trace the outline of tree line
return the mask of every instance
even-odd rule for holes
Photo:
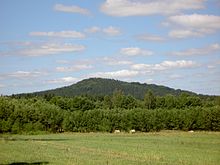
[[[94,132],[98,131],[105,132],[112,132],[117,129],[124,131],[129,131],[130,129],[134,129],[138,131],[144,131],[176,130],[199,130],[220,131],[220,101],[219,97],[202,98],[186,94],[182,94],[179,96],[168,95],[163,97],[154,95],[151,91],[147,91],[143,100],[137,99],[129,95],[125,95],[119,89],[111,95],[100,97],[83,96],[67,97],[55,96],[50,94],[36,97],[0,97],[0,133],[19,133],[30,132],[35,133],[40,131],[53,132],[71,131],[76,132]]]

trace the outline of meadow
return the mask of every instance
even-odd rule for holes
[[[69,133],[55,134],[33,135],[16,135],[4,134],[0,135],[0,165],[33,164],[75,165],[155,165],[218,165],[220,162],[220,132],[192,132],[194,133],[178,131],[160,131],[162,132],[138,133],[133,134],[125,133],[112,134],[108,133]]]

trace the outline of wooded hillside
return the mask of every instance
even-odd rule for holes
[[[78,96],[82,95],[95,96],[99,96],[112,95],[114,91],[118,90],[122,91],[125,95],[130,95],[138,99],[143,99],[144,95],[147,90],[151,90],[156,96],[164,96],[168,94],[170,94],[176,96],[180,95],[182,93],[186,93],[192,95],[196,95],[195,93],[188,91],[184,91],[179,89],[177,90],[164,86],[157,85],[153,84],[145,84],[147,83],[142,84],[138,82],[132,82],[130,83],[112,79],[94,78],[89,78],[91,79],[86,79],[72,85],[60,88],[44,91],[27,94],[30,95],[40,95],[42,96],[46,94],[52,94],[58,96]]]

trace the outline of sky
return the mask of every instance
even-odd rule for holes
[[[138,82],[152,84],[164,85],[173,88],[187,90],[202,94],[216,95],[220,95],[220,0],[92,0],[21,0],[17,1],[13,0],[0,0],[0,95],[7,95],[52,89],[69,85],[87,78],[96,77],[108,78],[131,82]]]

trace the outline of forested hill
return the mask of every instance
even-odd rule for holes
[[[41,95],[52,94],[58,96],[76,96],[81,95],[98,96],[102,96],[114,94],[112,93],[117,90],[121,90],[125,95],[131,95],[135,97],[136,98],[140,99],[144,98],[144,93],[145,95],[146,91],[150,90],[155,94],[153,95],[163,96],[169,94],[175,95],[179,95],[184,92],[185,93],[187,93],[191,95],[195,95],[195,93],[187,91],[180,90],[180,89],[176,90],[165,86],[161,86],[153,84],[145,84],[147,83],[142,84],[137,82],[130,82],[132,83],[111,79],[95,78],[91,78],[89,79],[85,79],[75,84],[68,86],[55,89],[51,90],[44,91],[32,93],[30,94],[37,95]]]

